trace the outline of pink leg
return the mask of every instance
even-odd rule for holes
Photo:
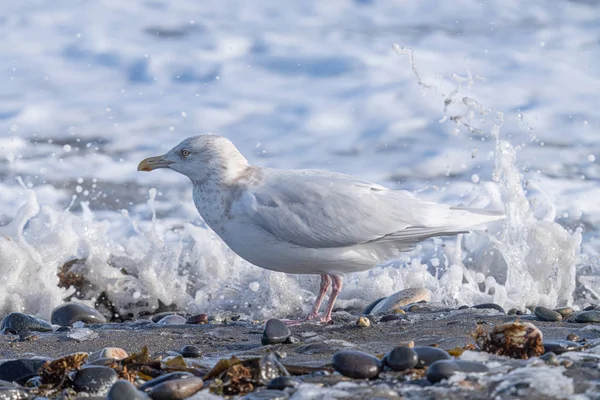
[[[321,277],[320,289],[312,309],[308,316],[306,318],[307,320],[316,319],[319,315],[319,310],[323,301],[325,295],[332,281],[329,275],[322,274]]]
[[[321,321],[327,323],[331,321],[331,315],[337,298],[342,289],[343,281],[341,277],[337,275],[330,275],[332,282],[332,290],[326,312],[324,316],[322,317]]]
[[[298,320],[283,320],[284,323],[288,325],[295,325],[311,320],[315,319],[319,317],[319,310],[323,301],[325,295],[332,281],[330,276],[323,274],[322,273],[321,278],[320,289],[310,313],[304,319]]]

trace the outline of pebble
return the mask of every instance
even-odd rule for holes
[[[507,315],[516,315],[518,314],[520,310],[516,308],[511,308],[507,313]]]
[[[121,380],[116,382],[111,388],[108,393],[107,400],[149,400],[150,398],[144,393],[136,389],[136,387],[132,384],[130,382]]]
[[[165,382],[170,380],[185,379],[190,378],[195,376],[192,373],[183,371],[178,371],[162,375],[151,380],[146,382],[139,387],[139,390],[143,391],[147,391],[157,385]]]
[[[560,308],[554,309],[554,311],[559,313],[564,318],[569,316],[573,314],[576,311],[571,307],[562,307]]]
[[[569,341],[575,341],[575,342],[580,340],[580,339],[579,335],[575,334],[576,333],[572,333],[568,335],[566,339]]]
[[[17,359],[3,362],[0,366],[0,379],[5,381],[16,382],[23,385],[30,377],[36,376],[38,371],[47,360],[43,359]]]
[[[557,340],[555,341],[544,341],[543,343],[544,349],[544,353],[552,352],[558,355],[570,351],[579,350],[581,347],[581,345],[575,342],[567,340]]]
[[[277,319],[271,319],[266,322],[261,341],[262,345],[276,344],[285,343],[291,335],[291,332],[288,326],[284,324],[281,320]]]
[[[558,365],[558,359],[556,354],[552,352],[546,352],[544,355],[540,356],[540,359],[544,360],[545,363],[551,365]]]
[[[583,311],[587,311],[596,310],[598,309],[598,306],[596,305],[591,305],[583,309]]]
[[[562,317],[563,318],[561,314],[548,308],[540,306],[536,306],[534,310],[534,313],[540,320],[553,322],[562,321]]]
[[[275,390],[268,389],[252,392],[243,397],[242,399],[247,400],[285,400],[289,399],[289,395],[285,392],[280,390]]]
[[[184,314],[179,312],[171,311],[166,311],[164,312],[157,313],[153,315],[152,314],[151,320],[152,322],[157,323],[166,316],[177,315],[183,316]]]
[[[208,318],[207,314],[197,314],[199,315],[190,316],[187,320],[187,324],[204,324],[208,323]]]
[[[73,386],[76,391],[81,392],[85,392],[97,395],[104,395],[118,379],[117,374],[115,370],[111,368],[103,366],[87,366],[76,372],[73,379]]]
[[[202,356],[202,353],[199,347],[194,345],[185,345],[187,346],[183,346],[180,352],[183,357],[190,358],[198,358]]]
[[[427,346],[417,346],[412,349],[417,355],[419,359],[418,366],[421,367],[428,366],[439,360],[448,360],[452,359],[452,356],[444,350],[435,347]]]
[[[410,288],[398,292],[386,298],[373,307],[371,314],[387,314],[392,313],[397,309],[408,304],[415,303],[422,301],[429,302],[431,299],[431,294],[429,290],[424,288]]]
[[[335,370],[345,376],[356,379],[371,379],[377,377],[382,368],[382,364],[379,359],[369,354],[359,351],[342,351],[334,354],[333,358],[332,365]]]
[[[402,320],[407,320],[405,319],[407,318],[400,314],[390,314],[382,316],[379,320],[379,322],[386,322]]]
[[[356,325],[360,327],[370,327],[371,323],[368,317],[367,317],[363,315],[359,316],[356,322]]]
[[[498,311],[503,314],[506,314],[504,308],[497,304],[493,303],[484,303],[480,304],[472,306],[472,308],[477,309],[494,309]]]
[[[366,306],[363,310],[361,314],[363,315],[367,315],[371,314],[373,309],[382,301],[387,298],[385,297],[383,297],[376,300],[375,300]]]
[[[426,377],[431,383],[436,383],[449,378],[457,372],[470,373],[484,373],[489,371],[487,366],[478,362],[458,360],[439,360],[429,366]]]
[[[69,302],[56,307],[52,312],[51,319],[52,324],[63,326],[71,326],[76,322],[80,321],[86,323],[106,323],[106,318],[95,309],[81,303]]]
[[[203,388],[203,380],[195,376],[183,379],[171,379],[153,386],[148,393],[153,400],[181,400],[191,396]]]
[[[268,389],[283,390],[287,388],[295,388],[299,386],[301,382],[297,379],[289,376],[281,376],[273,379],[269,382],[267,387]]]
[[[124,349],[115,347],[107,347],[97,351],[91,353],[88,358],[87,363],[91,363],[98,360],[105,359],[117,360],[121,360],[128,357],[129,355]]]
[[[588,310],[590,311],[585,311],[578,313],[575,317],[575,321],[581,323],[590,323],[588,322],[596,323],[600,322],[600,310]]]
[[[4,333],[18,334],[22,331],[30,331],[47,332],[52,331],[52,327],[50,323],[32,316],[16,312],[7,315],[3,318],[0,324],[0,330]]]
[[[37,335],[30,331],[25,330],[20,332],[19,333],[19,341],[23,342],[26,341],[30,341],[35,340],[39,337]]]
[[[157,322],[157,324],[164,325],[181,325],[186,324],[187,320],[186,318],[180,315],[174,314],[170,315],[168,315],[164,317]]]
[[[402,371],[416,367],[419,361],[419,357],[415,351],[412,348],[403,346],[396,347],[385,356],[383,360],[383,363],[390,368],[395,371]]]

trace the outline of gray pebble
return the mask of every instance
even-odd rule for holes
[[[600,322],[600,310],[588,310],[590,311],[585,311],[578,313],[575,317],[575,321],[581,323],[596,323]]]
[[[186,318],[180,315],[174,314],[170,315],[168,315],[164,317],[158,321],[158,324],[163,325],[182,325],[186,324],[187,320]]]
[[[190,358],[197,358],[202,357],[202,353],[199,347],[194,345],[185,345],[187,346],[183,346],[180,352],[183,357]]]
[[[132,384],[130,382],[121,380],[116,382],[111,388],[108,393],[107,400],[149,400],[150,398],[144,393],[136,389],[136,387]]]
[[[43,359],[17,359],[3,362],[0,366],[0,379],[11,382],[16,382],[23,385],[30,377],[36,376],[38,371],[47,360]]]
[[[429,366],[426,377],[431,383],[436,383],[449,378],[457,372],[470,373],[484,373],[489,371],[488,367],[482,363],[469,361],[457,360],[439,360]]]
[[[147,391],[153,387],[159,384],[170,380],[181,379],[185,379],[190,378],[195,376],[192,373],[183,371],[178,371],[162,375],[151,380],[146,382],[139,387],[139,390],[143,391]]]
[[[472,308],[477,309],[494,309],[503,314],[506,314],[505,310],[500,305],[493,303],[483,303],[481,304],[480,304],[472,306]]]
[[[153,315],[151,319],[150,320],[155,323],[157,323],[162,319],[167,316],[176,315],[184,316],[184,313],[172,311],[167,311],[165,312],[161,312]]]
[[[409,347],[403,346],[396,347],[384,357],[383,363],[390,368],[395,371],[402,371],[416,367],[419,361],[419,357],[415,351]]]
[[[52,324],[63,326],[71,326],[76,322],[80,321],[86,323],[106,323],[106,318],[95,309],[81,303],[69,302],[56,307],[52,312],[51,319]]]
[[[52,327],[50,323],[32,316],[16,312],[7,315],[3,318],[0,324],[0,330],[4,333],[17,334],[23,331],[30,331],[47,332],[52,331]]]
[[[97,395],[104,395],[117,380],[117,373],[111,368],[103,366],[87,366],[76,372],[73,379],[73,386],[76,391],[81,392],[85,392]]]
[[[445,351],[441,349],[435,347],[427,346],[417,346],[412,349],[415,351],[419,358],[418,366],[421,367],[428,366],[439,360],[449,360],[453,357]]]
[[[268,389],[252,392],[243,397],[242,399],[247,400],[285,400],[289,399],[289,395],[285,392],[280,390],[275,390]]]
[[[377,377],[382,368],[382,364],[379,359],[369,354],[359,351],[342,351],[334,354],[333,358],[332,365],[335,370],[345,376],[356,379],[371,379]]]
[[[545,321],[555,322],[558,321],[562,321],[562,315],[559,313],[550,309],[541,306],[537,306],[534,310],[534,313],[540,320]]]
[[[363,315],[367,315],[371,314],[374,307],[378,305],[379,303],[385,299],[387,298],[385,297],[383,297],[376,300],[375,300],[366,306],[363,310],[361,314]]]
[[[581,349],[581,345],[575,342],[566,340],[557,340],[555,341],[544,341],[543,344],[544,348],[544,352],[547,353],[552,352],[558,355],[567,352]]]
[[[379,322],[385,323],[386,322],[402,320],[406,320],[408,318],[402,314],[389,314],[382,316],[379,320]]]
[[[281,376],[270,380],[267,387],[268,389],[283,390],[287,388],[295,388],[299,386],[301,382],[297,379],[289,376]]]
[[[558,365],[558,359],[556,354],[552,352],[547,352],[541,356],[540,355],[540,359],[544,360],[545,363],[551,365]]]
[[[261,341],[262,345],[276,344],[285,343],[291,335],[291,332],[288,326],[284,324],[281,320],[277,319],[271,319],[266,322]]]
[[[151,388],[148,394],[154,400],[183,400],[201,390],[203,386],[203,379],[196,377],[191,377],[184,379],[175,379],[166,381],[158,384]]]

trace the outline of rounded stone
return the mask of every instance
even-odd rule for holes
[[[248,400],[285,400],[289,399],[289,395],[285,392],[280,390],[275,390],[267,389],[265,390],[261,390],[249,393],[241,399]]]
[[[185,379],[190,378],[196,376],[191,373],[183,371],[172,372],[167,374],[161,375],[151,380],[146,382],[139,387],[139,390],[146,391],[157,385],[170,380]]]
[[[581,323],[599,323],[600,321],[600,310],[588,310],[590,311],[585,311],[578,313],[575,317],[575,321]]]
[[[299,386],[301,382],[297,379],[289,376],[281,376],[273,379],[269,382],[267,387],[268,389],[283,390],[287,388],[295,388]]]
[[[345,376],[356,379],[371,379],[377,377],[382,368],[382,364],[379,359],[369,354],[359,351],[342,351],[334,354],[333,358],[332,365],[335,370]]]
[[[401,314],[389,314],[387,315],[383,315],[379,320],[379,322],[385,323],[386,322],[402,320],[406,320],[407,318]]]
[[[84,392],[97,395],[104,395],[118,379],[116,371],[111,368],[103,366],[96,366],[94,365],[85,367],[75,373],[73,380],[73,386],[76,391],[80,392]]]
[[[177,315],[183,316],[184,314],[180,312],[172,311],[166,311],[164,312],[157,313],[153,315],[152,314],[151,320],[152,322],[157,323],[166,316]]]
[[[562,321],[562,317],[563,318],[561,314],[548,308],[542,306],[538,306],[534,308],[534,313],[539,320],[553,322]]]
[[[106,319],[103,315],[93,308],[81,303],[69,302],[56,307],[52,312],[51,319],[52,324],[63,326],[72,326],[75,322],[92,323],[106,323]]]
[[[203,379],[194,376],[184,379],[172,379],[158,384],[154,386],[149,390],[148,395],[154,400],[183,400],[193,395],[203,388]]]
[[[363,310],[361,314],[363,315],[367,315],[371,314],[373,309],[382,301],[385,299],[386,299],[386,297],[382,297],[382,298],[377,299],[367,305]]]
[[[180,352],[183,357],[190,358],[198,358],[202,356],[202,352],[201,352],[200,348],[194,345],[185,345],[187,346],[183,346]]]
[[[416,303],[422,301],[429,302],[431,299],[431,294],[429,290],[424,288],[409,288],[395,293],[381,301],[372,309],[371,314],[387,314],[392,313],[397,309],[412,303]]]
[[[47,332],[52,331],[52,327],[50,323],[32,316],[16,312],[7,315],[3,318],[0,324],[0,330],[4,333],[17,334],[23,331],[30,331]]]
[[[575,342],[580,340],[580,336],[574,333],[570,333],[567,337],[566,339],[569,341],[575,341]]]
[[[402,371],[416,367],[419,361],[419,358],[417,354],[412,348],[404,346],[397,346],[385,356],[383,361],[386,366],[395,371]]]
[[[186,318],[180,315],[174,314],[170,315],[168,315],[159,320],[157,323],[161,325],[181,325],[186,324],[187,320]]]
[[[207,324],[208,322],[208,318],[207,314],[197,314],[199,315],[190,316],[187,320],[187,324]]]
[[[129,355],[124,349],[115,347],[107,347],[100,350],[94,352],[89,355],[87,362],[88,364],[98,360],[104,359],[121,360],[128,357]]]
[[[262,345],[276,344],[285,343],[291,335],[291,332],[288,326],[284,324],[281,320],[277,319],[271,319],[266,322],[261,341]]]
[[[122,380],[116,382],[110,389],[107,396],[107,400],[149,400],[150,397],[144,393],[136,389],[134,385],[127,381]]]
[[[573,314],[576,311],[571,307],[560,307],[562,308],[558,308],[554,309],[554,311],[559,313],[564,318],[565,318]]]
[[[493,303],[484,303],[476,305],[475,305],[470,308],[479,309],[494,309],[503,314],[506,314],[504,308],[497,304]]]
[[[0,380],[12,382],[16,382],[23,385],[30,377],[36,376],[38,371],[47,360],[43,359],[17,359],[3,362],[0,366]]]
[[[428,366],[439,360],[448,360],[452,359],[452,356],[444,350],[435,347],[427,346],[417,346],[412,349],[415,351],[419,358],[418,366],[423,367]]]
[[[557,340],[555,341],[544,341],[543,343],[544,349],[544,353],[548,353],[552,352],[558,355],[563,353],[580,349],[581,345],[575,342],[567,340]]]
[[[477,362],[458,360],[439,360],[430,365],[427,371],[426,376],[427,380],[432,383],[436,383],[449,378],[457,372],[470,373],[484,373],[489,371],[488,367],[481,363]]]

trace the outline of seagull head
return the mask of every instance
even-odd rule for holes
[[[138,171],[150,171],[161,168],[168,168],[187,176],[195,183],[202,183],[210,179],[215,179],[225,183],[236,178],[239,173],[249,167],[248,163],[231,141],[221,136],[213,135],[200,135],[187,138],[163,155],[147,158],[141,161],[138,166]]]

